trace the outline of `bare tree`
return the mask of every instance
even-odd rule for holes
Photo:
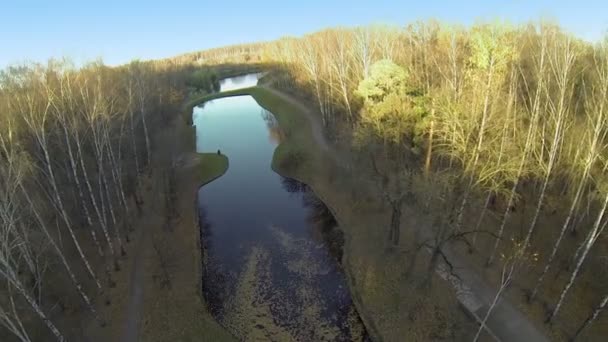
[[[541,31],[539,39],[538,54],[535,58],[537,63],[535,66],[534,75],[536,78],[536,86],[527,105],[530,116],[525,141],[524,148],[521,154],[517,173],[513,182],[509,197],[498,232],[498,237],[495,242],[494,246],[486,264],[491,265],[494,259],[513,205],[515,200],[519,183],[526,170],[525,169],[529,156],[532,151],[537,132],[539,117],[544,96],[547,51],[547,35]],[[525,75],[523,75],[525,86],[528,86]]]
[[[2,321],[13,333],[23,340],[30,340],[16,311],[12,290],[14,289],[29,305],[55,336],[58,341],[64,341],[64,337],[52,322],[23,282],[19,274],[20,265],[19,244],[25,242],[18,229],[19,219],[18,215],[22,212],[17,200],[20,183],[25,174],[16,155],[12,154],[8,149],[4,137],[0,136],[6,159],[4,165],[0,169],[0,268],[0,276],[6,280],[9,293],[9,300],[11,308],[12,317],[4,310],[0,310]]]
[[[573,270],[567,283],[561,292],[559,298],[555,307],[552,311],[547,320],[549,322],[553,321],[560,309],[569,291],[574,283],[589,252],[608,224],[608,222],[603,222],[606,210],[608,206],[608,192],[604,185],[603,189],[604,193],[604,198],[602,206],[593,225],[583,243],[581,246],[582,250],[581,251],[582,254],[578,257],[574,270]]]
[[[48,138],[48,126],[52,115],[51,108],[51,102],[53,95],[49,90],[49,86],[45,81],[39,82],[35,81],[36,74],[32,74],[32,84],[29,85],[38,91],[34,93],[15,94],[14,101],[15,110],[22,115],[22,118],[31,132],[43,155],[43,166],[46,172],[48,183],[51,189],[51,198],[69,234],[88,273],[94,281],[98,288],[101,289],[101,285],[88,259],[85,255],[79,242],[75,235],[72,224],[59,190],[52,161],[50,155],[50,148]],[[36,94],[39,98],[35,98]]]
[[[584,330],[594,322],[602,312],[608,304],[608,294],[606,294],[600,302],[598,306],[595,307],[593,311],[585,320],[577,330],[572,338],[572,341],[576,340]]]
[[[572,220],[590,176],[591,170],[600,155],[601,147],[601,142],[606,140],[608,132],[608,126],[606,118],[606,112],[608,103],[608,56],[607,51],[601,51],[594,54],[596,67],[595,71],[598,79],[598,86],[592,90],[590,96],[586,100],[587,129],[583,140],[582,148],[586,150],[580,161],[575,157],[575,161],[576,165],[582,167],[582,171],[573,175],[579,179],[571,205],[558,237],[554,244],[550,255],[543,270],[536,283],[530,297],[530,301],[535,298],[541,285],[555,258],[564,236]],[[580,147],[580,136],[573,136],[573,143]],[[608,48],[608,45],[604,45],[603,49]]]
[[[487,310],[473,341],[476,342],[479,338],[494,308],[500,299],[503,293],[510,285],[519,272],[523,270],[529,260],[536,261],[538,254],[526,255],[526,251],[527,249],[525,243],[513,241],[513,247],[511,252],[507,255],[503,255],[502,260],[503,264],[501,274],[501,278],[499,287],[490,305]]]

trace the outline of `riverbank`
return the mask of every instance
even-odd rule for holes
[[[278,94],[272,89],[261,86],[241,90],[252,96],[259,104],[274,115],[283,131],[285,138],[277,147],[273,155],[272,169],[280,175],[292,178],[307,184],[315,194],[330,210],[336,219],[340,229],[344,230],[340,214],[325,197],[323,191],[318,191],[318,184],[313,181],[317,172],[321,171],[319,167],[328,161],[324,152],[329,149],[323,137],[320,141],[315,133],[322,137],[322,131],[313,129],[313,122],[308,118],[304,110]],[[372,340],[377,341],[383,341],[382,336],[371,317],[367,314],[355,285],[351,269],[347,264],[349,249],[343,246],[344,255],[341,261],[353,302]],[[349,238],[348,231],[345,238]]]
[[[306,111],[271,89],[259,87],[251,93],[258,103],[275,114],[280,126],[287,128],[286,139],[275,151],[272,167],[276,172],[308,184],[319,198],[330,208],[345,236],[344,253],[342,263],[354,303],[373,341],[399,341],[405,336],[414,336],[413,340],[430,340],[448,334],[465,340],[469,337],[464,327],[471,327],[469,319],[461,313],[448,287],[436,280],[433,288],[421,291],[402,275],[406,259],[399,252],[387,251],[384,231],[381,227],[389,225],[381,223],[391,216],[388,210],[379,205],[364,184],[367,180],[361,180],[345,165],[344,161],[335,159],[331,147],[316,137],[312,126],[313,122]],[[409,317],[410,312],[406,306],[417,306],[422,314],[426,309],[431,313],[424,325]],[[426,299],[424,303],[415,300],[416,293],[438,300],[434,303]],[[454,321],[458,331],[442,328],[448,321]],[[417,270],[422,271],[424,266],[423,258],[419,258]],[[443,312],[440,316],[432,317],[434,312]]]
[[[202,186],[213,181],[217,179],[225,174],[229,167],[229,162],[228,157],[222,154],[214,153],[197,153],[198,160],[197,160],[200,170],[200,181]]]
[[[474,287],[469,284],[470,276],[463,280],[458,277],[468,269],[449,272],[428,269],[429,255],[418,247],[418,241],[428,238],[428,228],[432,224],[425,215],[420,215],[415,204],[404,208],[401,230],[402,244],[397,248],[387,243],[385,228],[389,226],[390,210],[378,200],[381,196],[364,170],[353,170],[353,165],[325,141],[321,127],[307,108],[280,91],[262,86],[257,86],[204,96],[203,101],[224,97],[247,95],[252,96],[260,106],[273,113],[283,132],[283,138],[273,154],[272,168],[278,173],[308,184],[318,197],[330,208],[346,238],[342,262],[355,305],[373,340],[398,340],[403,336],[413,336],[413,340],[469,340],[476,330],[476,322],[467,316],[473,315],[478,320],[484,304],[476,295],[486,289],[486,285]],[[534,332],[519,316],[510,314],[511,323],[527,328],[518,330]],[[473,302],[482,304],[472,308],[466,305],[471,301],[469,297],[475,297]],[[515,336],[512,330],[503,331],[504,337]],[[502,328],[503,323],[498,322],[497,328]],[[463,297],[463,292],[466,287],[468,293]],[[189,106],[198,104],[193,101]]]
[[[311,126],[313,122],[304,109],[268,88],[258,86],[205,96],[202,100],[207,101],[222,97],[250,95],[264,108],[273,113],[283,131],[284,139],[274,152],[272,166],[277,173],[299,180],[309,185],[317,195],[331,208],[346,238],[342,262],[356,307],[373,340],[380,341],[400,340],[404,336],[414,336],[414,340],[469,340],[476,326],[461,309],[449,285],[441,280],[433,273],[431,278],[436,278],[432,287],[419,289],[419,281],[412,279],[411,274],[427,275],[428,258],[424,255],[413,258],[402,251],[387,249],[386,233],[382,227],[387,227],[391,212],[376,200],[380,196],[370,191],[369,180],[358,178],[364,173],[354,173],[340,161],[341,167],[327,147],[321,148]],[[409,230],[410,241],[414,241],[413,232]],[[198,105],[194,100],[189,106]],[[412,318],[412,312],[418,313]]]
[[[175,201],[174,207],[178,217],[167,218],[165,202],[161,195],[169,196],[162,182],[146,183],[147,193],[156,195],[144,199],[146,208],[139,225],[137,254],[130,268],[129,302],[124,310],[125,327],[120,334],[121,338],[105,339],[128,341],[138,340],[145,341],[235,341],[210,315],[201,294],[201,267],[198,220],[195,199],[200,186],[216,179],[225,173],[228,167],[228,158],[224,155],[194,153],[194,130],[185,124],[181,117],[176,117],[157,139],[158,146],[173,146],[157,156],[159,165],[170,165],[169,161],[175,165]],[[160,168],[156,172],[167,173]],[[159,176],[153,179],[163,179]]]
[[[203,234],[204,258],[207,262],[203,279],[205,298],[212,309],[212,313],[226,329],[242,340],[297,341],[364,341],[365,331],[353,304],[343,271],[336,261],[341,259],[341,245],[329,241],[342,241],[342,236],[334,227],[335,221],[321,202],[302,184],[273,172],[269,166],[278,153],[277,146],[285,141],[285,133],[275,116],[259,105],[252,96],[241,96],[212,101],[194,110],[194,122],[197,127],[198,150],[214,151],[218,148],[230,155],[231,169],[220,181],[201,188],[199,195]],[[278,109],[284,103],[268,101],[265,108],[283,113],[287,108]],[[291,131],[304,123],[299,116],[292,116],[298,121],[290,122]]]

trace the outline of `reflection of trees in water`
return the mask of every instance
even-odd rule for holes
[[[281,129],[277,120],[274,115],[270,112],[262,108],[261,113],[262,118],[266,123],[268,129],[270,141],[274,143],[279,144],[284,141],[285,137],[285,132]]]
[[[199,203],[198,206],[198,220],[199,224],[200,240],[201,248],[205,251],[209,250],[212,246],[212,226],[210,221],[208,218],[207,211],[206,207]],[[205,263],[205,260],[202,261]],[[205,255],[202,256],[205,257]]]
[[[337,225],[337,221],[328,207],[310,190],[303,193],[303,205],[309,209],[309,214],[308,219],[311,225],[313,236],[314,239],[320,240],[326,244],[330,254],[340,262],[341,262],[343,253],[344,235],[343,233]]]
[[[286,191],[290,193],[297,193],[309,191],[308,186],[304,183],[300,182],[297,180],[292,178],[286,177],[281,177],[281,182],[284,189]]]
[[[222,305],[228,298],[230,291],[230,283],[228,273],[222,269],[221,264],[218,260],[214,260],[213,256],[208,252],[211,250],[213,241],[212,234],[212,226],[208,218],[206,208],[199,203],[198,208],[199,227],[200,237],[200,243],[202,255],[202,285],[202,292],[212,315],[219,317],[222,312]]]
[[[282,177],[281,180],[283,188],[290,193],[302,193],[302,199],[304,207],[308,209],[308,222],[310,223],[312,235],[315,240],[325,243],[331,255],[335,257],[338,261],[341,261],[342,255],[342,248],[344,241],[343,232],[337,226],[337,221],[330,210],[314,193],[308,185],[292,178]]]
[[[311,191],[307,190],[303,195],[303,202],[305,207],[309,208],[309,219],[311,223],[321,226],[324,231],[330,230],[337,225],[335,218],[328,207]]]
[[[205,107],[208,102],[209,101],[205,101],[205,102],[200,103],[193,107],[193,114],[196,113],[201,113]]]

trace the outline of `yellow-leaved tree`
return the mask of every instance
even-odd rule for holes
[[[380,191],[392,209],[389,233],[389,241],[395,245],[399,245],[401,206],[406,198],[413,198],[412,190],[412,180],[416,171],[417,160],[419,156],[419,142],[425,127],[428,114],[425,103],[425,97],[408,83],[409,79],[407,70],[388,59],[383,59],[373,64],[370,68],[369,75],[359,83],[356,94],[364,101],[356,134],[356,145],[371,152],[370,157],[374,172],[378,177]]]

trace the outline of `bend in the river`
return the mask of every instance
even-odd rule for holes
[[[322,340],[345,341],[366,339],[366,333],[353,304],[339,261],[339,252],[327,248],[327,238],[338,236],[335,220],[327,208],[304,183],[276,174],[271,168],[273,152],[284,136],[273,114],[265,110],[249,95],[212,100],[193,109],[193,121],[196,126],[197,152],[213,152],[219,150],[230,158],[230,167],[224,176],[199,189],[198,202],[204,256],[203,293],[216,319],[241,340]],[[222,89],[254,86],[257,82],[257,74],[222,81]]]

